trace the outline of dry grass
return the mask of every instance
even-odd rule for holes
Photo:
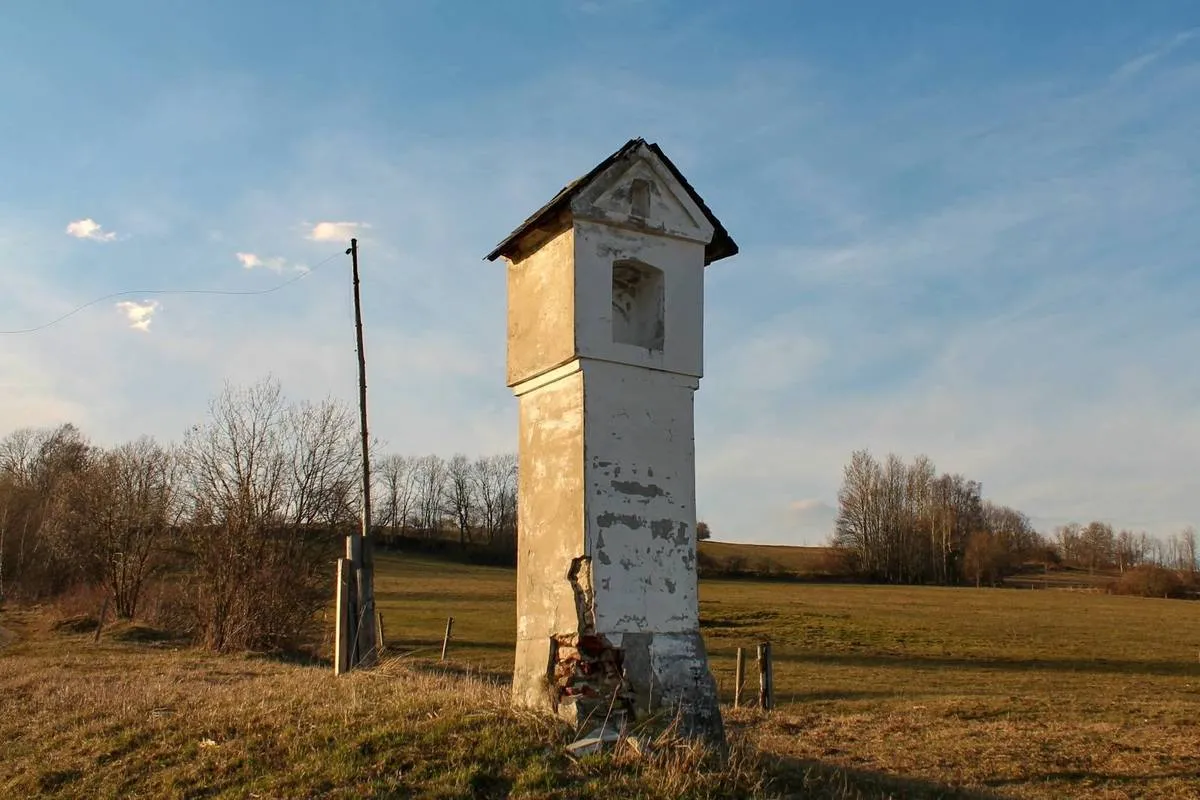
[[[1200,797],[1200,606],[1185,601],[1106,596],[1098,592],[812,584],[718,580],[701,582],[701,615],[711,663],[726,702],[731,702],[735,648],[773,640],[778,709],[766,722],[742,710],[731,718],[757,747],[791,761],[787,769],[846,770],[857,787],[882,787],[903,796],[953,789],[1006,797]],[[515,587],[511,571],[385,558],[380,599],[392,645],[400,649],[437,648],[447,613],[455,615],[454,659],[500,675],[511,669]]]
[[[157,798],[246,797],[590,798],[611,796],[656,798],[774,796],[766,787],[774,768],[736,740],[727,760],[661,731],[644,752],[627,745],[609,754],[572,760],[562,749],[574,732],[544,717],[512,710],[505,685],[454,665],[443,669],[425,662],[386,660],[379,669],[336,680],[324,666],[293,664],[259,656],[215,656],[193,649],[146,643],[126,625],[115,625],[98,645],[60,625],[46,612],[7,612],[1,618],[16,639],[0,654],[0,797]],[[819,798],[848,798],[837,775],[812,774],[806,779]]]
[[[255,657],[218,657],[149,640],[146,630],[117,625],[95,646],[88,635],[53,630],[50,617],[8,611],[0,615],[0,626],[18,637],[0,652],[0,797],[250,797],[743,797],[747,796],[852,797],[1200,798],[1200,608],[1194,603],[1058,591],[922,588],[711,581],[701,583],[702,620],[713,667],[726,701],[732,696],[733,652],[767,637],[774,642],[779,709],[766,718],[753,709],[725,710],[738,755],[723,766],[701,752],[664,741],[651,759],[625,752],[574,762],[562,753],[571,731],[508,708],[503,678],[511,668],[514,582],[512,571],[383,556],[378,583],[391,654],[417,652],[376,672],[334,681],[327,668]],[[456,639],[444,670],[434,661],[447,614],[454,614]]]

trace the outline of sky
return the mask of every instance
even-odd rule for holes
[[[111,0],[101,7],[27,0],[7,5],[0,29],[0,331],[39,327],[94,299],[121,292],[35,333],[0,335],[0,431],[72,421],[105,446],[146,434],[177,441],[224,385],[277,377],[289,398],[357,400],[347,238],[360,239],[372,432],[394,453],[486,454],[516,449],[516,402],[505,385],[505,269],[481,258],[528,214],[631,137],[657,142],[693,184],[742,249],[706,270],[705,374],[696,397],[697,507],[718,540],[819,545],[831,532],[842,469],[853,450],[929,456],[940,469],[982,481],[985,496],[1026,512],[1041,529],[1096,519],[1162,536],[1200,520],[1200,3],[1096,0],[973,3],[573,0],[515,3]],[[147,294],[146,289],[268,290],[260,295]]]

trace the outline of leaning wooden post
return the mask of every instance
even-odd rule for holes
[[[337,559],[335,618],[334,665],[335,675],[342,675],[350,670],[352,650],[355,642],[353,618],[355,611],[352,601],[351,585],[354,575],[353,563],[347,558]]]
[[[100,637],[108,607],[110,598],[106,595],[102,604],[102,607],[99,614],[93,641],[98,643]]]
[[[450,641],[454,618],[451,615],[447,620],[441,654],[440,660],[445,661],[449,641]]]
[[[737,647],[735,674],[734,707],[736,708],[740,707],[744,681],[745,661],[745,652],[743,647]]]
[[[383,620],[383,616],[381,612],[377,612],[376,641],[377,652],[381,654],[383,652],[385,645],[385,640]]]
[[[768,641],[758,644],[757,651],[757,657],[759,673],[759,707],[766,712],[773,708],[773,678],[771,666],[771,645]]]

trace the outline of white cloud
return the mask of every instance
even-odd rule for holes
[[[116,233],[103,231],[101,225],[89,217],[68,223],[65,233],[76,238],[104,242],[109,242],[116,240]]]
[[[263,258],[253,253],[239,252],[234,254],[245,269],[263,268],[278,273],[283,272],[288,266],[286,260],[280,257]],[[293,265],[289,268],[299,271],[307,271],[308,267],[301,265]]]
[[[124,314],[129,322],[132,329],[148,332],[149,327],[154,315],[161,306],[157,301],[150,300],[141,303],[130,301],[124,301],[116,304],[116,308]]]
[[[371,227],[366,223],[360,222],[332,222],[325,221],[315,224],[306,238],[315,241],[343,241],[352,238],[358,230]]]

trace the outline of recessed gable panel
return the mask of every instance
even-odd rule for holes
[[[596,178],[592,185],[584,188],[572,204],[572,211],[578,216],[621,225],[630,225],[706,243],[712,239],[714,228],[686,191],[647,150],[636,157],[617,164]]]

